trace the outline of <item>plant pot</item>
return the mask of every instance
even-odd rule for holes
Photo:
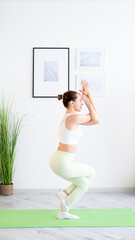
[[[3,185],[1,182],[0,187],[0,194],[4,196],[13,195],[13,183],[10,184],[12,185]]]

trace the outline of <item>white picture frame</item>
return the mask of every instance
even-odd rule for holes
[[[82,90],[82,86],[81,84],[82,80],[86,80],[87,81],[89,85],[93,96],[96,97],[104,97],[105,95],[105,75],[103,74],[89,74],[85,75],[81,74],[77,74],[76,77],[76,91],[79,92],[81,92],[78,90]]]
[[[81,48],[77,48],[76,51],[76,69],[79,70],[83,70],[102,71],[104,70],[105,60],[105,50],[103,49],[95,49]]]

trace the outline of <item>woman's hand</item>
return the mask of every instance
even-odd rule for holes
[[[81,98],[84,102],[86,105],[89,101],[89,97],[82,93],[82,95],[79,93],[81,97]]]
[[[86,83],[86,80],[82,81],[84,80],[81,81],[82,85],[82,90],[78,90],[81,92],[83,92],[81,93],[87,96],[89,96],[90,91],[91,93],[90,87],[87,81]]]

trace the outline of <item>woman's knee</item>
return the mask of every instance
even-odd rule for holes
[[[80,177],[80,180],[78,184],[77,184],[83,191],[87,191],[87,190],[89,187],[89,180],[85,177]]]

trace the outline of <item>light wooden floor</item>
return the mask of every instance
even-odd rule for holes
[[[92,240],[135,240],[135,227],[95,227],[85,228],[79,227],[81,228],[28,228],[4,229],[0,229],[0,240],[53,240],[81,240],[85,239]],[[55,209],[59,208],[59,202],[56,197],[56,193],[58,190],[44,190],[39,191],[34,190],[30,191],[17,191],[11,196],[0,196],[0,209],[43,209],[45,208],[50,209]],[[131,208],[135,213],[135,191],[115,192],[94,192],[89,191],[84,194],[82,198],[74,205],[73,209],[81,208],[90,208],[94,209],[99,208]]]

